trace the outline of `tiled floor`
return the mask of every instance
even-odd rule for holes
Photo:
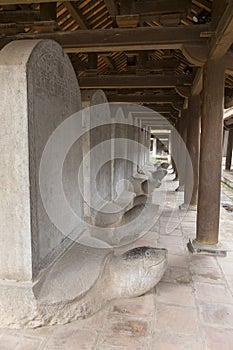
[[[233,350],[233,216],[223,208],[221,212],[221,242],[228,251],[228,256],[224,258],[219,258],[203,256],[193,256],[188,253],[186,246],[188,239],[195,237],[195,212],[191,211],[181,220],[183,213],[176,209],[177,203],[182,201],[182,193],[173,192],[177,185],[168,175],[166,182],[162,188],[167,194],[163,215],[147,237],[141,239],[141,243],[152,243],[169,249],[169,266],[161,282],[146,295],[130,300],[117,300],[89,319],[78,321],[62,326],[57,326],[32,330],[0,330],[0,350],[115,350],[140,350],[197,350],[201,349],[216,350]],[[233,192],[223,187],[223,197],[231,202]],[[157,232],[159,228],[159,240]]]

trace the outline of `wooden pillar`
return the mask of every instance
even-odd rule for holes
[[[172,129],[171,136],[171,161],[174,173],[175,173],[175,179],[179,178],[178,177],[177,164],[176,165],[175,161],[177,158],[177,146],[175,134],[176,132],[175,128],[173,131]]]
[[[208,60],[204,67],[203,74],[203,100],[202,107],[201,130],[200,164],[199,177],[198,205],[197,216],[197,242],[205,244],[216,244],[218,241],[219,227],[220,205],[221,177],[222,151],[223,108],[224,104],[224,91],[225,69],[224,58],[213,60]]]
[[[186,109],[182,109],[181,114],[179,129],[180,135],[183,141],[183,142],[181,142],[179,149],[180,155],[178,155],[179,159],[179,166],[178,170],[179,182],[179,187],[180,189],[183,185],[184,187],[185,179],[185,150],[184,145],[187,141],[187,136],[188,116],[188,110]]]
[[[226,165],[225,169],[227,170],[231,170],[232,156],[233,137],[233,129],[230,129],[229,132],[228,137],[227,148],[226,161]]]
[[[198,194],[199,172],[200,145],[200,134],[201,112],[201,100],[200,95],[194,95],[189,99],[189,103],[188,116],[189,120],[187,134],[187,147],[192,164],[193,170],[188,166],[186,169],[185,178],[185,182],[184,203],[189,204],[192,206],[197,206]],[[193,176],[193,183],[191,180]]]

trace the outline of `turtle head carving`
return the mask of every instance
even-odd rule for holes
[[[130,250],[126,252],[122,255],[122,259],[126,261],[127,264],[138,264],[139,262],[143,263],[145,269],[150,269],[164,261],[167,257],[167,249],[161,248],[155,248],[143,246],[144,247],[138,247]]]
[[[113,256],[113,260],[111,264],[111,275],[115,282],[118,286],[117,290],[121,291],[120,296],[123,297],[132,297],[141,295],[145,293],[155,286],[159,282],[163,275],[167,267],[167,249],[161,248],[144,247],[135,248],[128,251],[119,256]]]

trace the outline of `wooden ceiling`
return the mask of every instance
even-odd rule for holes
[[[82,89],[103,88],[109,97],[110,101],[118,101],[148,104],[169,104],[177,110],[182,107],[184,95],[178,94],[176,87],[190,88],[201,76],[200,70],[194,62],[190,62],[182,49],[185,45],[193,44],[205,46],[215,40],[215,34],[221,30],[221,21],[225,20],[226,9],[232,1],[190,0],[88,0],[54,2],[20,0],[0,0],[0,48],[11,40],[27,38],[50,38],[56,40],[62,45],[69,55],[79,80]],[[226,75],[226,91],[230,92],[233,88],[233,79],[232,75]],[[210,47],[218,54],[215,43]],[[231,28],[230,18],[226,18],[229,22],[229,28]]]

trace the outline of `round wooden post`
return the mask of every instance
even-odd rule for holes
[[[185,179],[185,162],[186,164],[185,157],[185,150],[183,144],[180,144],[180,151],[178,175],[179,177],[179,187],[180,189],[183,185],[184,187]],[[180,130],[179,130],[181,138],[182,138],[184,143],[186,144],[187,140],[187,136],[188,118],[188,110],[186,109],[182,109],[181,113],[180,124]]]
[[[187,147],[190,157],[192,164],[193,170],[189,167],[186,168],[185,179],[184,203],[193,206],[197,206],[198,194],[199,172],[200,141],[200,134],[201,112],[201,100],[200,95],[194,95],[189,99],[188,118],[189,118],[187,134]],[[193,184],[191,180],[193,175]]]
[[[178,176],[177,167],[177,163],[176,165],[174,158],[175,160],[177,156],[177,146],[175,136],[175,129],[171,131],[171,163],[174,171],[175,177],[176,179]]]
[[[231,129],[229,130],[228,139],[227,148],[226,161],[226,165],[225,169],[227,170],[231,170],[232,156],[233,137],[233,129]]]
[[[223,109],[224,101],[225,64],[223,58],[216,60],[208,60],[204,67],[203,78],[203,100],[202,107],[201,130],[200,164],[199,177],[198,205],[197,216],[197,242],[205,244],[215,244],[218,242],[219,228],[220,204],[221,178],[222,150]]]

